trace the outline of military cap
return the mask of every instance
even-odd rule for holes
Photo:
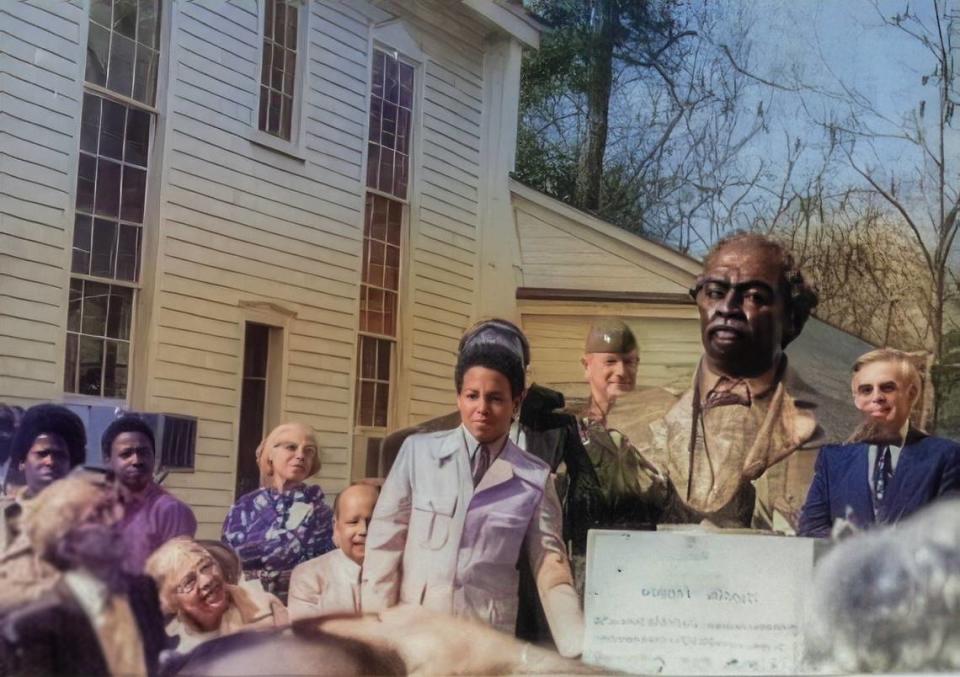
[[[587,336],[584,351],[586,353],[629,353],[637,348],[637,342],[631,329],[622,321],[611,318],[604,318],[593,321]]]

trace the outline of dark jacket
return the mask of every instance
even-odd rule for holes
[[[868,478],[868,443],[861,443],[823,446],[817,458],[814,477],[801,515],[798,531],[800,536],[829,536],[835,519],[849,517],[856,526],[863,528],[878,523],[895,523],[943,495],[960,491],[960,445],[950,440],[929,436],[919,431],[911,430],[902,449],[883,503],[875,509],[872,490]]]
[[[91,622],[65,582],[61,582],[35,601],[10,611],[0,621],[0,675],[109,675],[107,665]],[[127,599],[137,623],[144,649],[144,660],[149,675],[157,675],[159,654],[167,642],[155,584],[147,576],[131,576],[126,578]]]

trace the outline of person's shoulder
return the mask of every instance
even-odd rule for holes
[[[938,451],[942,453],[954,455],[960,455],[960,443],[948,438],[933,436],[924,436],[916,443]]]
[[[513,465],[515,475],[528,482],[542,487],[550,472],[550,466],[543,460],[531,453],[522,449],[512,441],[508,439],[501,455],[506,457]]]
[[[305,577],[313,577],[322,574],[335,564],[337,559],[341,556],[341,550],[337,548],[321,555],[297,564],[292,571],[291,579]]]

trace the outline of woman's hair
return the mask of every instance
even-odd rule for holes
[[[177,577],[185,564],[210,556],[216,563],[216,558],[206,549],[191,538],[184,536],[169,539],[155,551],[151,555],[146,562],[144,572],[154,580],[156,584],[163,613],[167,615],[175,615],[179,610],[176,589],[179,583]]]
[[[459,354],[455,372],[455,382],[457,393],[461,392],[465,373],[472,367],[482,367],[494,370],[502,374],[509,381],[512,398],[520,397],[525,388],[525,372],[522,360],[516,353],[500,345],[486,343],[467,348]]]
[[[268,434],[256,449],[256,458],[261,480],[261,486],[269,486],[273,473],[272,462],[270,456],[270,450],[273,446],[274,439],[279,435],[282,429],[295,426],[304,429],[317,447],[317,452],[314,456],[306,476],[310,477],[320,470],[320,451],[316,441],[316,434],[312,427],[298,422],[287,422],[277,426]]]

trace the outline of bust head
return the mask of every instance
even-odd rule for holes
[[[714,372],[736,378],[755,377],[767,372],[777,364],[784,348],[799,335],[818,299],[815,291],[807,284],[789,252],[777,242],[759,234],[740,233],[718,242],[706,257],[703,271],[691,293],[697,303],[701,326],[701,336],[708,364]]]
[[[256,453],[261,475],[261,484],[281,491],[301,485],[305,479],[316,473],[320,468],[319,450],[314,430],[309,426],[295,421],[279,425],[270,432],[258,448]]]

